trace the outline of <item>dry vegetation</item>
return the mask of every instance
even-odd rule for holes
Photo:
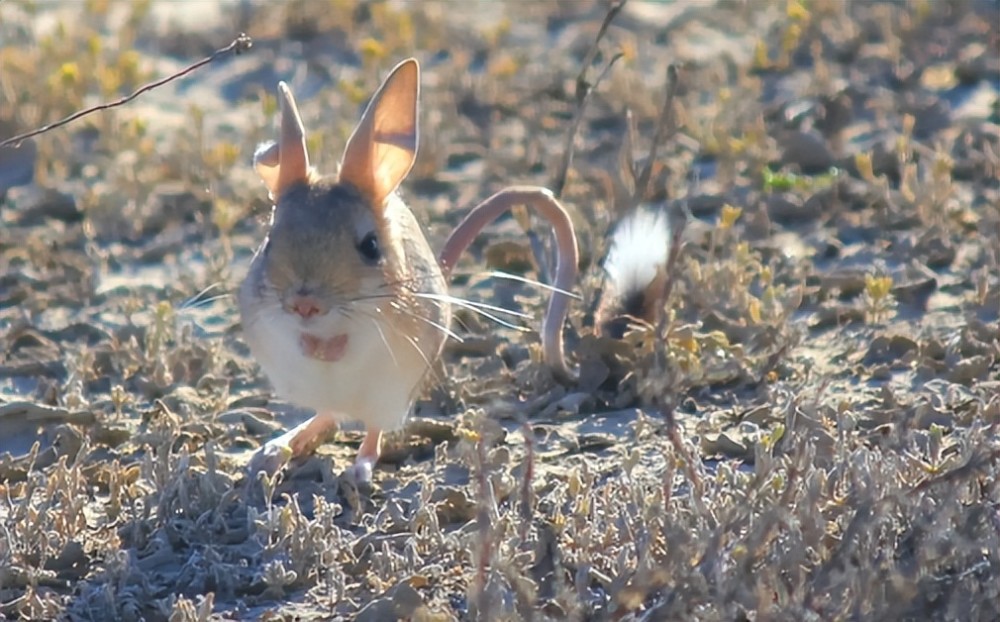
[[[1000,620],[1000,189],[1000,12],[991,0],[722,0],[628,3],[593,49],[607,6],[592,2],[359,2],[352,0],[211,3],[7,1],[0,3],[0,139],[37,127],[182,68],[247,31],[255,46],[114,110],[93,115],[0,154],[0,619],[153,620],[265,619]],[[537,328],[546,296],[540,288],[489,275],[495,269],[545,281],[546,235],[524,216],[491,227],[456,272],[455,293],[530,314],[515,331],[467,314],[409,428],[394,440],[370,490],[358,490],[339,478],[361,436],[350,429],[276,482],[248,482],[241,471],[253,449],[307,414],[274,399],[244,345],[229,293],[244,271],[270,206],[248,163],[256,142],[272,137],[277,81],[292,82],[321,168],[330,171],[362,106],[389,67],[412,54],[424,64],[420,159],[404,190],[435,246],[471,205],[513,182],[557,186],[577,221],[584,276],[566,338],[582,372],[579,385],[563,386],[540,363]],[[607,229],[625,210],[664,102],[667,63],[676,63],[679,78],[646,196],[686,222],[663,326],[638,326],[622,340],[597,339],[591,326]],[[577,115],[581,65],[592,84],[616,54],[622,54]],[[560,170],[576,117],[575,155],[563,185]]]

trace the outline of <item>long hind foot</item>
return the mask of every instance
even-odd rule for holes
[[[248,465],[248,473],[255,478],[258,472],[263,471],[272,476],[279,471],[289,462],[295,458],[311,455],[337,427],[337,421],[331,415],[316,415],[307,421],[286,432],[280,436],[265,443],[252,457]]]

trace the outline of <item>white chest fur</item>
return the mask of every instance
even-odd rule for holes
[[[278,308],[259,310],[244,318],[244,333],[252,352],[279,395],[295,403],[344,420],[356,420],[379,429],[390,430],[401,427],[412,405],[413,397],[426,369],[422,356],[414,344],[399,339],[387,322],[377,322],[367,315],[356,314],[346,317],[334,312],[306,323]],[[328,362],[305,356],[299,339],[305,330],[322,339],[345,333],[348,337],[345,352],[338,361]]]

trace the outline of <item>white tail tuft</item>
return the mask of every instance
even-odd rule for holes
[[[621,298],[645,291],[668,261],[671,239],[670,225],[665,210],[641,206],[636,210],[619,222],[612,236],[609,251],[604,264],[604,268],[616,295]]]

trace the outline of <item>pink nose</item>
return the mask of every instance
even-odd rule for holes
[[[291,303],[291,311],[305,319],[312,317],[320,313],[320,309],[318,304],[314,299],[307,297],[298,297]]]

